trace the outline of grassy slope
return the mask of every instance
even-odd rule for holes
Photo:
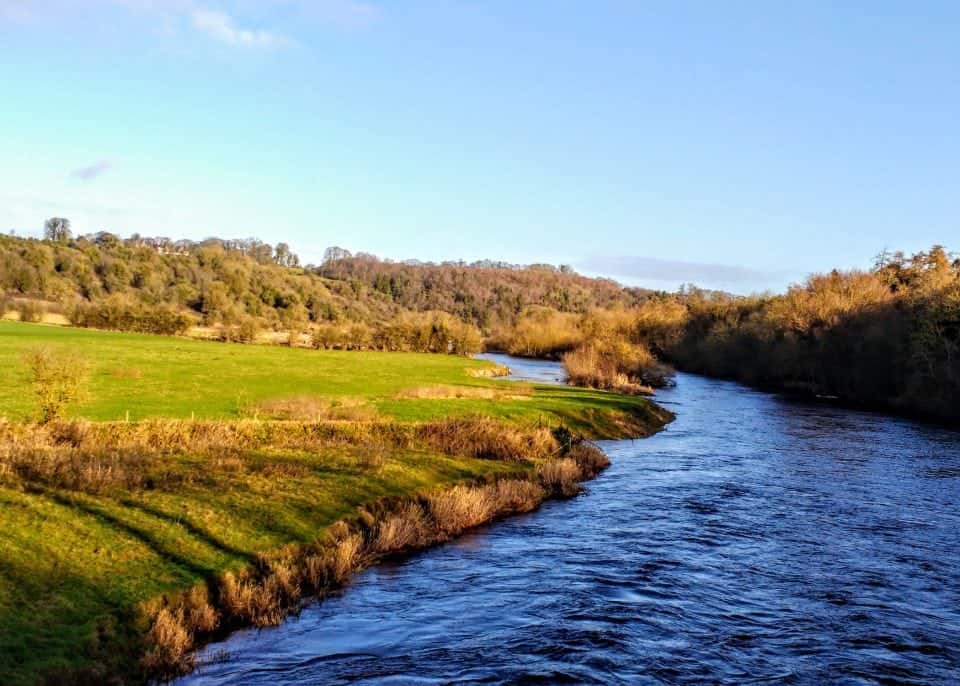
[[[262,470],[204,476],[200,482],[171,492],[147,491],[94,496],[55,490],[33,491],[0,487],[0,679],[4,684],[31,683],[39,673],[100,661],[106,666],[123,655],[109,655],[116,645],[112,633],[130,631],[136,605],[164,592],[190,587],[210,576],[249,564],[257,552],[275,549],[290,542],[312,542],[330,524],[383,495],[403,495],[505,469],[502,463],[411,452],[387,457],[382,467],[370,468],[354,455],[275,454],[262,456]],[[207,466],[179,458],[177,469],[207,470]],[[283,469],[286,462],[296,463],[296,470]]]
[[[412,451],[389,452],[382,465],[368,463],[360,449],[343,449],[318,455],[275,451],[248,456],[242,469],[186,456],[170,458],[170,469],[192,475],[193,481],[173,491],[149,490],[92,495],[0,482],[0,681],[8,684],[33,683],[39,673],[123,659],[114,647],[132,643],[136,605],[167,591],[192,586],[211,575],[248,564],[256,553],[291,543],[314,541],[329,524],[383,495],[404,495],[523,466]],[[19,359],[24,349],[41,344],[70,348],[94,363],[92,401],[75,412],[89,419],[165,417],[236,418],[238,403],[305,394],[363,398],[385,415],[406,421],[480,412],[523,423],[567,424],[597,435],[619,435],[615,412],[644,409],[646,401],[577,389],[537,387],[528,399],[396,399],[398,392],[412,387],[437,384],[503,388],[503,382],[470,377],[465,370],[485,364],[456,357],[374,353],[344,353],[208,343],[169,338],[0,322],[0,417],[28,418],[33,406]]]

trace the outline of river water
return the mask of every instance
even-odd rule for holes
[[[646,440],[601,443],[614,465],[589,485],[589,494],[483,528],[447,545],[363,572],[346,591],[272,630],[240,632],[207,653],[227,650],[227,659],[204,667],[181,684],[474,683],[787,684],[960,683],[960,434],[906,420],[783,399],[732,383],[681,374],[676,387],[659,393],[658,400],[679,416],[666,431]],[[555,363],[513,365],[520,377],[560,377]]]

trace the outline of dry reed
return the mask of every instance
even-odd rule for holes
[[[483,399],[494,400],[501,399],[520,400],[532,398],[533,388],[519,384],[510,384],[509,387],[499,388],[444,385],[424,386],[407,389],[394,396],[399,399]]]
[[[275,420],[312,421],[371,421],[377,419],[379,413],[363,399],[350,397],[338,398],[329,398],[313,396],[296,396],[294,397],[266,400],[241,410],[241,414],[247,417]]]
[[[228,572],[212,584],[217,588],[215,607],[204,589],[169,597],[145,610],[150,622],[141,667],[149,678],[168,678],[189,672],[196,665],[192,649],[230,629],[243,626],[269,626],[279,623],[289,612],[297,610],[306,598],[321,597],[344,584],[353,573],[387,556],[435,545],[501,516],[533,510],[548,497],[568,497],[579,492],[578,481],[603,464],[595,448],[577,445],[570,452],[574,456],[545,462],[530,478],[496,480],[472,485],[459,485],[421,497],[382,501],[370,509],[361,509],[354,520],[343,520],[329,527],[326,538],[311,545],[291,545],[271,555],[260,555],[255,564],[239,572]]]
[[[392,451],[429,448],[445,454],[514,462],[534,461],[557,452],[560,446],[549,430],[512,427],[487,417],[442,420],[420,424],[404,424],[387,421],[365,422],[329,421],[314,422],[237,420],[233,421],[152,420],[140,422],[52,422],[44,426],[0,421],[0,478],[98,494],[112,488],[137,489],[170,489],[211,479],[218,469],[225,472],[259,471],[280,476],[297,476],[305,468],[302,464],[272,461],[264,464],[245,456],[268,448],[317,452],[331,449],[344,450],[357,455],[357,464],[366,469],[379,469]],[[179,470],[167,457],[175,455],[209,458],[209,470]]]

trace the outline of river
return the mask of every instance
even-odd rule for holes
[[[439,683],[615,683],[648,684],[753,683],[950,684],[960,682],[960,433],[901,419],[785,399],[734,384],[680,373],[676,387],[659,392],[657,400],[678,414],[669,429],[646,440],[601,442],[614,464],[574,500],[548,503],[537,512],[503,521],[406,560],[377,566],[358,576],[344,593],[305,610],[276,629],[239,632],[205,654],[226,650],[227,657],[178,682],[183,686],[218,684]],[[555,363],[525,361],[513,366],[520,376],[544,379],[562,375]]]

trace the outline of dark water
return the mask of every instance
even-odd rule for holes
[[[614,465],[590,486],[590,494],[485,528],[448,545],[362,574],[341,597],[330,599],[274,630],[240,633],[225,644],[230,659],[204,668],[183,684],[469,683],[796,684],[845,683],[960,683],[960,434],[903,420],[829,407],[793,403],[728,383],[681,375],[677,387],[659,395],[680,417],[666,432],[644,441],[603,443]]]

